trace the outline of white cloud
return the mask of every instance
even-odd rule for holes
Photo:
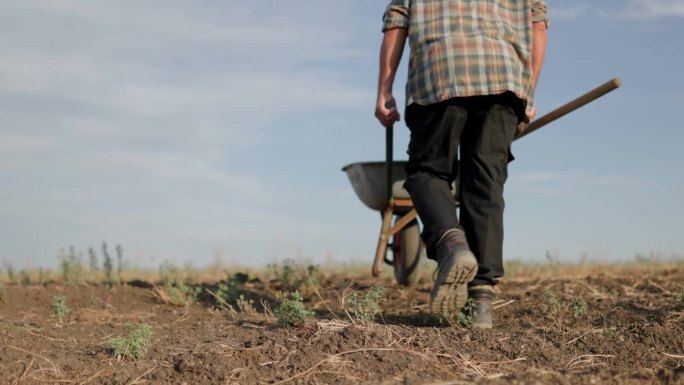
[[[656,19],[666,17],[684,17],[684,0],[630,0],[616,16],[620,18],[635,19]]]
[[[572,21],[577,20],[580,16],[584,15],[587,9],[586,5],[580,4],[570,5],[558,6],[554,5],[549,7],[549,16],[553,24],[553,20],[567,20]]]
[[[649,20],[670,17],[684,17],[684,0],[636,0],[620,1],[614,0],[603,3],[587,2],[584,0],[574,0],[569,2],[556,4],[549,4],[549,10],[551,21],[558,20],[575,21],[592,13],[596,14],[604,18],[613,19],[638,19]]]
[[[0,132],[0,152],[9,153],[13,152],[36,151],[42,151],[56,147],[56,142],[54,138],[42,137],[35,137],[23,134],[5,133]]]
[[[587,188],[605,187],[610,188],[625,188],[637,186],[643,182],[639,178],[623,175],[604,175],[581,171],[539,171],[535,172],[527,172],[511,177],[508,184],[511,189],[523,192],[535,194],[564,196],[575,193],[578,189]]]

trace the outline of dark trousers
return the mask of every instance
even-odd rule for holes
[[[502,256],[503,238],[504,184],[507,178],[507,164],[513,159],[509,149],[518,125],[524,115],[524,103],[512,93],[508,92],[500,95],[455,98],[436,104],[424,106],[412,104],[407,107],[405,116],[411,135],[408,152],[407,178],[405,184],[424,227],[422,237],[426,245],[428,257],[435,260],[437,242],[446,230],[460,228],[464,230],[469,246],[478,260],[479,270],[472,284],[495,284],[504,273]],[[451,186],[454,180],[458,181],[457,187],[460,206],[460,224],[456,211],[456,204]]]

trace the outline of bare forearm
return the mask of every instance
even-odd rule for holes
[[[547,45],[547,24],[544,22],[537,22],[533,24],[532,56],[532,63],[533,77],[532,90],[536,88],[543,64]]]
[[[400,116],[392,92],[393,84],[398,66],[402,56],[407,34],[406,28],[394,28],[385,31],[380,54],[380,62],[378,90],[375,113],[376,118],[386,127],[390,127],[395,122],[400,120]]]
[[[378,89],[378,93],[382,93],[391,94],[394,80],[398,66],[400,62],[403,52],[407,35],[407,30],[403,28],[396,28],[385,31],[380,54],[380,63]]]

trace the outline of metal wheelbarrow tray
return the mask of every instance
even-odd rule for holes
[[[402,186],[406,177],[405,168],[407,161],[393,161],[393,127],[387,127],[386,135],[386,161],[378,161],[353,163],[343,167],[358,198],[367,206],[382,213],[382,224],[372,270],[373,276],[378,276],[383,262],[394,266],[395,277],[399,285],[413,285],[417,279],[417,268],[422,247],[416,212],[408,193]],[[518,133],[514,139],[519,139],[569,113],[616,89],[621,86],[621,82],[617,77],[532,122],[524,131]],[[386,254],[390,237],[392,240],[393,261],[386,258]],[[454,190],[456,201],[457,196]]]

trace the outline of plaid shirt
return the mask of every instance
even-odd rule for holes
[[[455,97],[490,95],[511,91],[531,105],[533,96],[531,58],[532,22],[548,22],[547,7],[544,0],[391,0],[383,16],[383,31],[395,28],[408,28],[410,52],[408,80],[406,87],[406,104],[414,102],[423,105],[436,103]]]

